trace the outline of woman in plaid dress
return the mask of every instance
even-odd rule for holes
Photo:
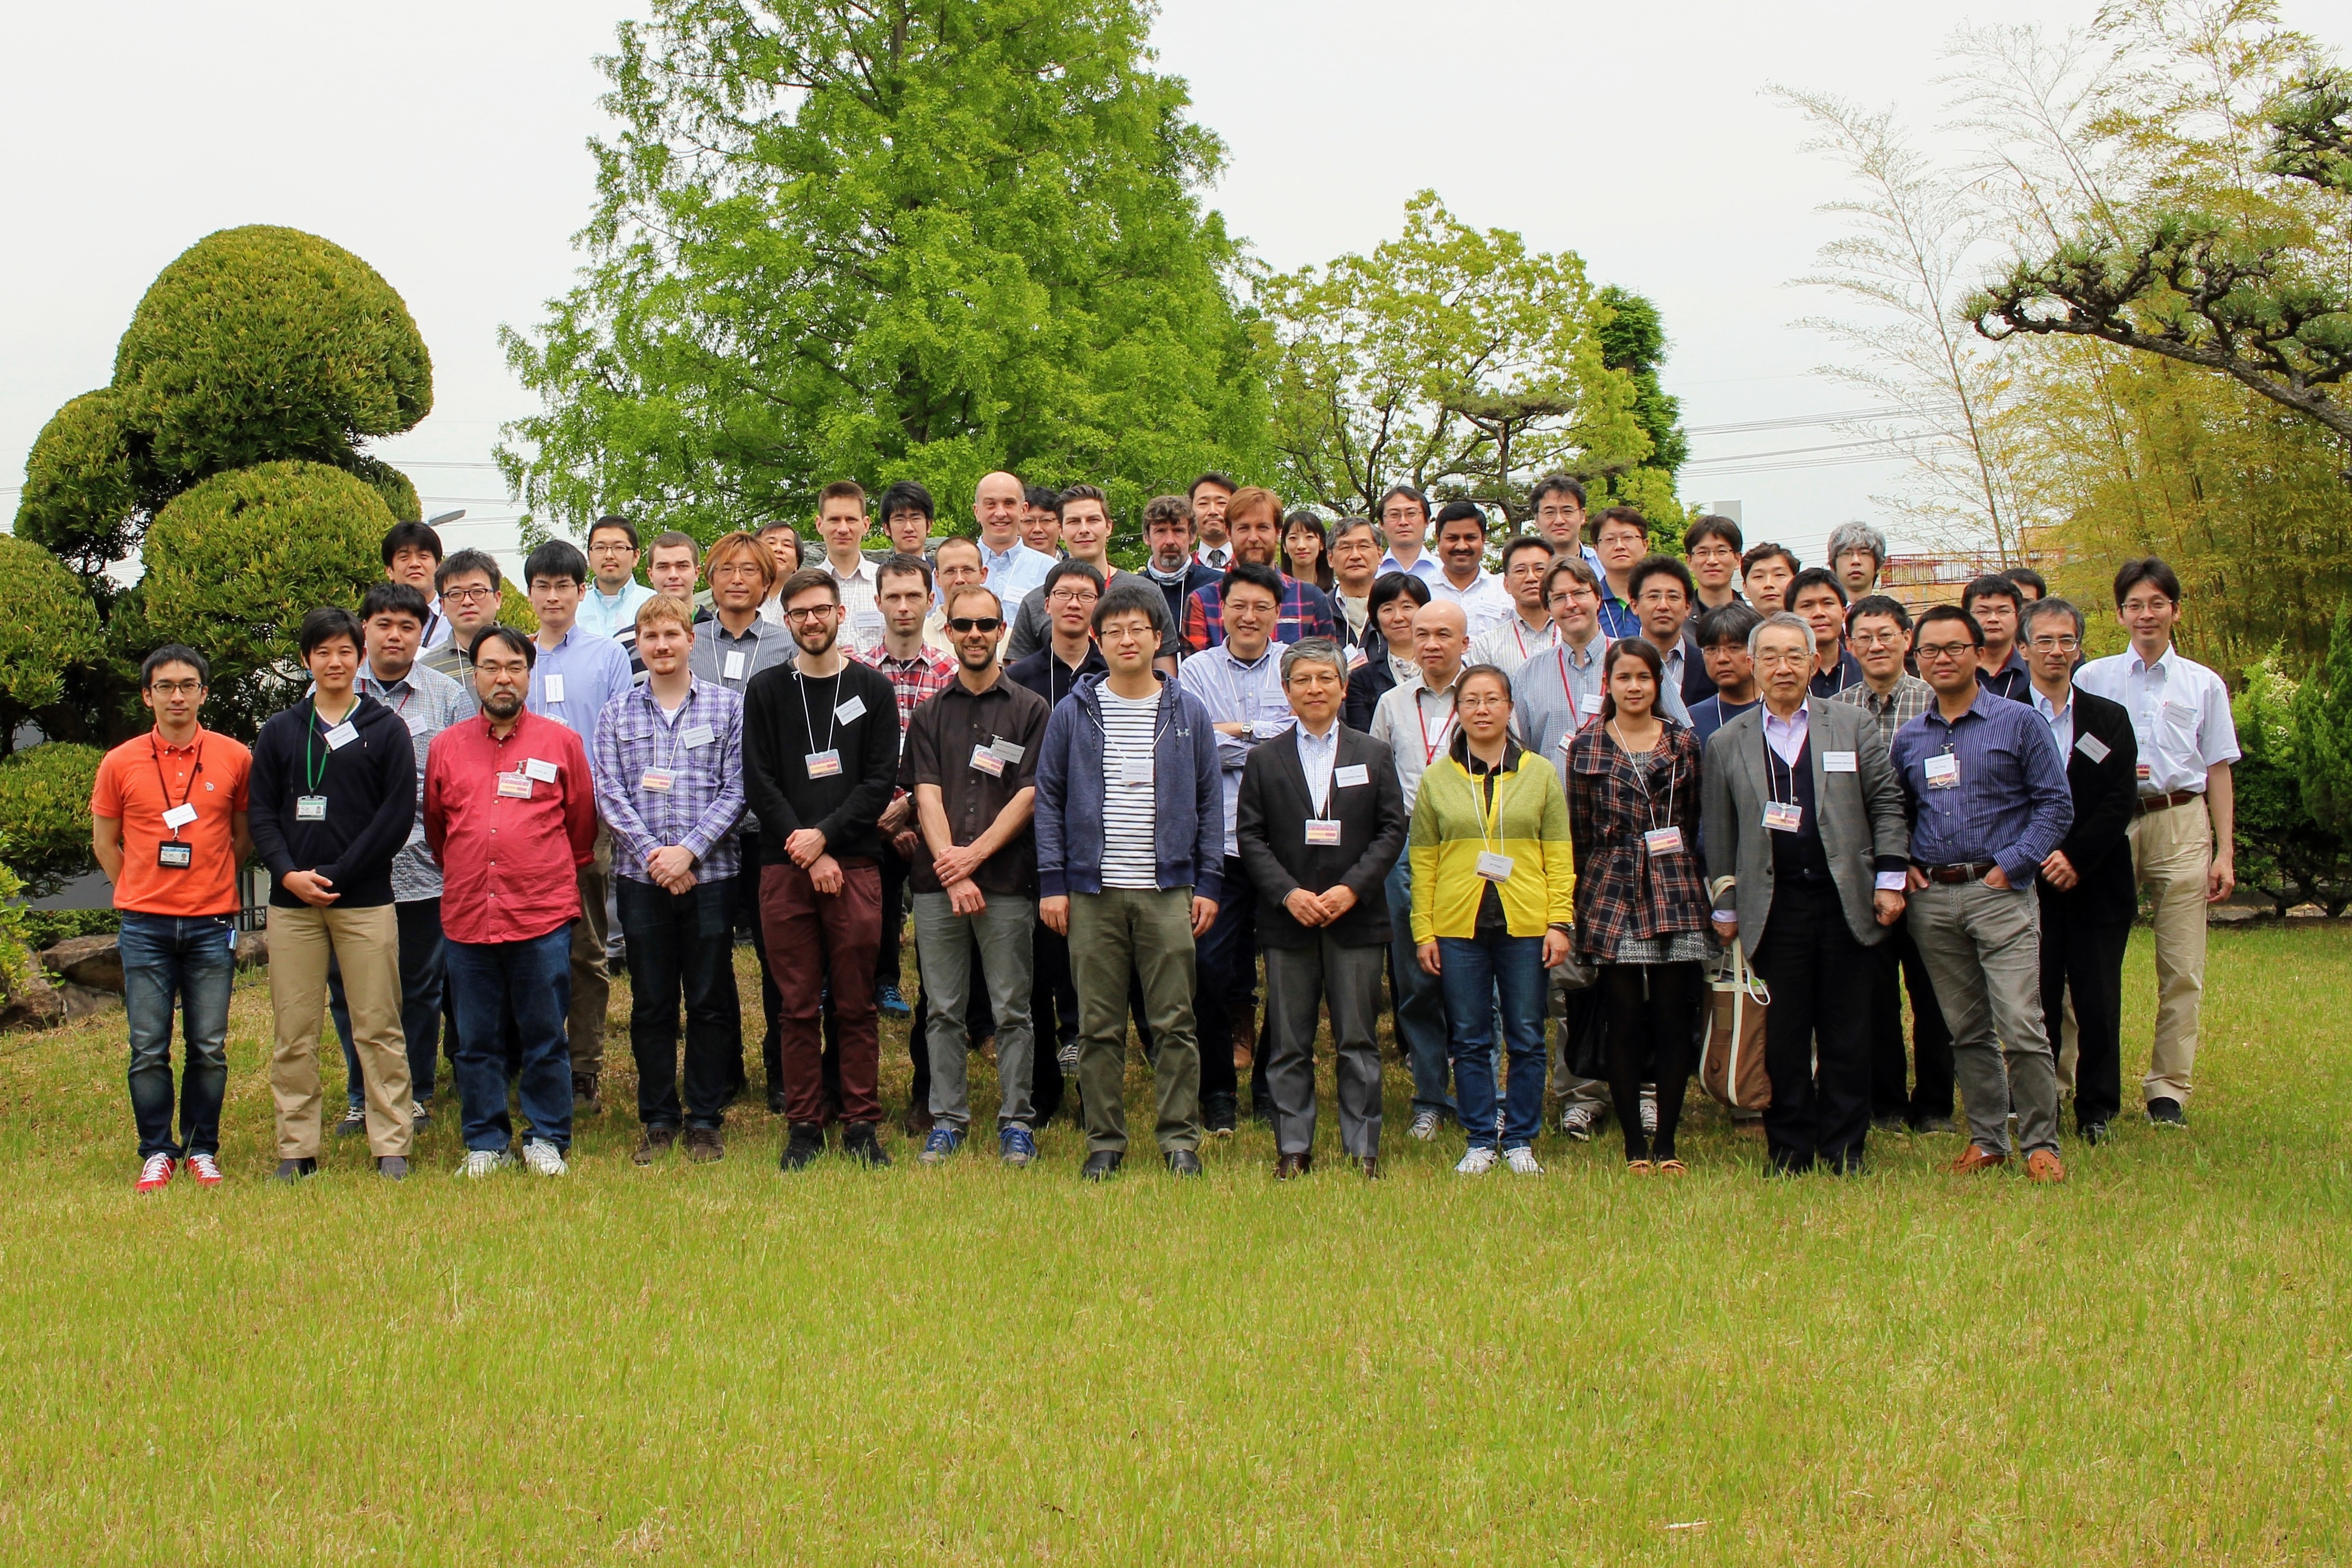
[[[1691,731],[1655,711],[1664,664],[1648,642],[1632,638],[1610,643],[1603,664],[1604,696],[1599,721],[1575,735],[1568,749],[1571,836],[1577,857],[1576,931],[1580,953],[1600,965],[1599,990],[1609,1041],[1609,1076],[1631,1173],[1685,1173],[1675,1154],[1675,1134],[1692,1058],[1708,950],[1707,905],[1696,852],[1700,812],[1700,749]],[[1638,1103],[1646,1064],[1657,1092],[1656,1131],[1644,1132]]]

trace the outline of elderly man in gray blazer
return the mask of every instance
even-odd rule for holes
[[[1870,971],[1864,954],[1904,913],[1909,837],[1903,789],[1874,719],[1857,706],[1809,699],[1814,634],[1799,616],[1779,612],[1750,632],[1749,649],[1764,702],[1717,729],[1705,750],[1702,833],[1717,931],[1726,943],[1738,941],[1771,991],[1766,1019],[1766,1063],[1772,1096],[1763,1118],[1774,1172],[1801,1172],[1819,1161],[1836,1172],[1859,1173],[1870,1121]]]

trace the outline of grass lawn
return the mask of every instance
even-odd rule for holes
[[[898,1169],[777,1175],[778,1124],[741,1108],[723,1165],[634,1169],[633,1083],[616,1071],[566,1178],[457,1182],[454,1116],[440,1117],[404,1186],[374,1180],[361,1148],[330,1144],[320,1180],[273,1186],[264,987],[241,986],[232,1019],[226,1187],[135,1197],[121,1014],[0,1043],[0,1150],[9,1178],[0,1237],[0,1557],[48,1563],[1013,1562],[2338,1563],[2352,1559],[2346,1033],[2352,928],[2216,932],[2193,1128],[2064,1148],[2074,1178],[2061,1189],[1938,1173],[1958,1140],[1874,1140],[1868,1177],[1760,1180],[1760,1149],[1699,1111],[1685,1183],[1630,1182],[1609,1146],[1544,1142],[1544,1179],[1454,1177],[1459,1134],[1425,1146],[1402,1136],[1408,1081],[1391,1067],[1387,1182],[1329,1167],[1277,1187],[1262,1129],[1207,1151],[1209,1179],[1180,1186],[1144,1153],[1107,1189],[1080,1186],[1081,1139],[1064,1121],[1027,1173],[971,1156],[926,1171],[894,1133]],[[2127,970],[2126,1100],[2146,1054],[2153,988],[2144,932]],[[903,1031],[885,1037],[886,1103],[904,1102]],[[621,987],[612,1059],[627,1062]]]

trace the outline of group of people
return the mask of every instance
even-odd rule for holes
[[[311,1175],[326,1132],[318,1052],[331,1017],[346,1057],[346,1133],[403,1177],[447,1050],[470,1176],[514,1166],[563,1175],[575,1117],[599,1114],[612,946],[627,965],[641,1164],[723,1158],[725,1111],[749,1086],[734,946],[748,933],[759,968],[765,1086],[790,1172],[824,1153],[884,1166],[878,1016],[902,1004],[901,936],[911,920],[919,997],[906,1122],[928,1165],[956,1158],[973,1132],[969,1058],[994,1039],[997,1156],[1023,1166],[1066,1102],[1087,1134],[1084,1176],[1109,1177],[1129,1151],[1124,1088],[1130,1024],[1150,1061],[1156,1150],[1176,1176],[1199,1175],[1202,1141],[1235,1131],[1244,1067],[1286,1180],[1314,1165],[1317,1036],[1328,1019],[1341,1155],[1367,1176],[1381,1173],[1382,1011],[1412,1080],[1412,1137],[1464,1133],[1460,1173],[1535,1173],[1546,1118],[1583,1142],[1614,1113],[1631,1172],[1682,1174],[1676,1137],[1715,985],[1768,991],[1762,1132],[1775,1172],[1860,1170],[1868,1132],[1950,1132],[1958,1085],[1969,1144],[1953,1166],[2058,1180],[2061,1084],[2088,1143],[2121,1113],[2121,959],[2143,886],[2153,894],[2161,1006],[2142,1100],[2151,1123],[2181,1123],[2195,1055],[2206,903],[2230,891],[2231,721],[2221,680],[2170,647],[2181,587],[2160,559],[2127,561],[2113,589],[2130,652],[2084,663],[2085,615],[2025,570],[1984,578],[1916,618],[1878,588],[1885,541],[1860,524],[1837,529],[1821,568],[1710,516],[1689,527],[1679,557],[1652,550],[1649,521],[1552,475],[1528,499],[1528,530],[1498,542],[1480,507],[1394,486],[1371,518],[1324,519],[1213,473],[1146,507],[1144,570],[1112,565],[1108,501],[1093,486],[1044,492],[1000,472],[975,487],[976,536],[941,537],[921,486],[891,486],[875,515],[854,482],[824,488],[812,551],[785,522],[715,540],[639,536],[621,517],[531,551],[522,570],[536,631],[502,624],[499,564],[408,522],[384,539],[385,575],[356,609],[314,609],[298,635],[308,689],[245,746],[202,725],[210,670],[196,648],[155,649],[141,681],[155,727],[107,754],[93,793],[93,842],[120,908],[141,1187],[215,1181],[240,865],[267,867],[278,1176]],[[184,1043],[176,1127],[170,1043],[176,1011]]]

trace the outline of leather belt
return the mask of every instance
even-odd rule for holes
[[[2135,805],[2135,815],[2142,816],[2184,805],[2202,799],[2203,791],[2179,789],[2165,794],[2138,797]]]
[[[1982,862],[1931,865],[1922,865],[1918,868],[1930,883],[1940,884],[1959,884],[1981,880],[1998,866],[1998,862]]]

